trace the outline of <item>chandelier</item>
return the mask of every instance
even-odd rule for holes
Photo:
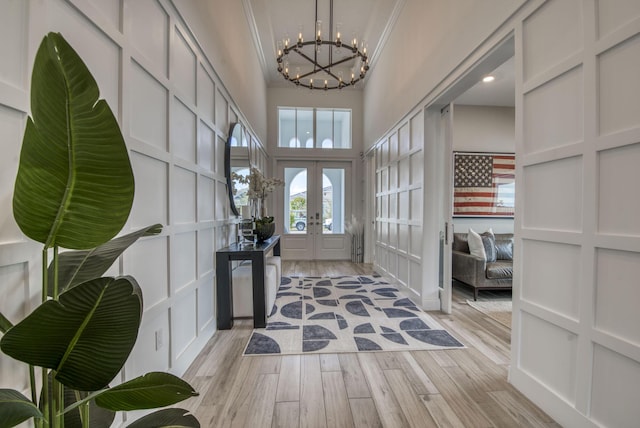
[[[333,35],[333,0],[330,0],[330,5],[328,39],[323,37],[322,21],[318,20],[318,0],[315,0],[315,30],[314,39],[305,41],[300,27],[296,43],[292,44],[287,34],[283,40],[277,42],[277,56],[278,72],[288,81],[293,83],[297,86],[320,90],[341,89],[353,85],[364,79],[369,67],[365,41],[361,41],[359,48],[356,35],[347,43],[343,42],[339,23],[336,27],[335,39]],[[295,69],[290,69],[293,64]]]

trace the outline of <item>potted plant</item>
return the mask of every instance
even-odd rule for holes
[[[0,426],[9,428],[33,417],[36,428],[110,426],[117,411],[158,408],[171,405],[198,394],[190,385],[174,375],[159,372],[149,373],[111,388],[109,384],[121,370],[136,341],[143,311],[142,290],[133,277],[101,277],[123,251],[141,237],[161,233],[161,225],[153,225],[115,239],[129,216],[134,196],[134,179],[126,146],[117,122],[106,101],[100,99],[98,86],[83,61],[60,34],[49,33],[42,41],[35,58],[31,86],[31,117],[27,120],[14,192],[13,209],[15,220],[26,236],[43,244],[42,304],[24,319],[14,324],[0,313],[1,350],[6,354],[29,365],[31,393],[29,398],[14,389],[0,389]],[[199,427],[198,420],[183,409],[166,409],[150,414],[128,427],[155,427],[168,426]]]

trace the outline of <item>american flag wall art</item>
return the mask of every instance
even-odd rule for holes
[[[515,156],[511,154],[475,153],[468,153],[454,152],[454,203],[453,216],[480,216],[513,217],[515,204]]]

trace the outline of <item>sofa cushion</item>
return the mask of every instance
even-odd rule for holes
[[[513,237],[504,237],[496,234],[495,239],[495,244],[497,252],[497,260],[509,260],[509,261],[513,260]]]
[[[486,270],[486,277],[489,279],[511,279],[513,276],[513,263],[509,261],[502,261],[498,260],[498,261],[491,263],[487,263]]]

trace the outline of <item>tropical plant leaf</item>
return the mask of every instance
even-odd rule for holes
[[[59,296],[59,301],[50,300],[43,303],[22,321],[7,331],[0,341],[2,351],[13,358],[35,366],[46,367],[56,371],[55,378],[68,387],[83,391],[95,391],[106,387],[123,366],[136,341],[142,313],[142,297],[140,287],[132,277],[94,279],[72,288]]]
[[[4,333],[9,330],[8,329],[12,327],[13,325],[1,312],[0,314],[0,333]]]
[[[101,407],[116,411],[125,411],[163,407],[177,403],[199,394],[187,382],[169,373],[157,372],[151,372],[107,390],[101,393],[94,398],[97,405]]]
[[[127,149],[117,122],[105,100],[99,100],[98,86],[85,64],[59,33],[49,33],[43,40],[37,52],[33,69],[31,87],[31,107],[32,117],[28,118],[21,151],[13,201],[14,216],[21,230],[29,237],[50,247],[57,246],[73,249],[86,249],[95,247],[111,239],[121,230],[129,215],[134,195],[134,180]]]
[[[197,419],[186,410],[175,408],[165,409],[152,413],[137,420],[128,426],[127,428],[164,428],[168,427],[185,428],[200,428],[200,424]]]
[[[92,279],[99,278],[112,266],[115,261],[124,251],[141,237],[155,235],[159,234],[162,230],[162,225],[156,224],[112,240],[95,248],[88,250],[67,251],[60,254],[58,260],[58,292],[60,293],[69,288]],[[53,297],[54,271],[52,262],[48,269],[48,295]]]
[[[22,394],[17,391],[9,389],[0,389],[0,426],[5,427],[13,427],[31,418],[42,418],[43,416],[38,408]]]

